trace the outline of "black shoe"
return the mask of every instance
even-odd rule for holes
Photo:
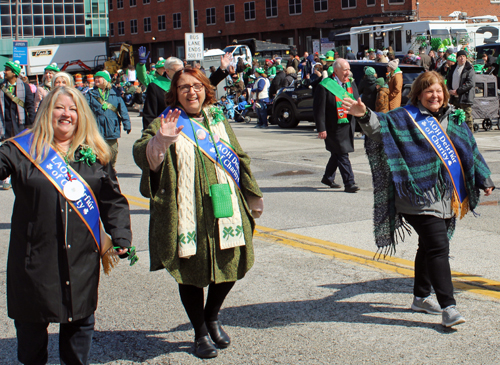
[[[354,193],[358,191],[359,190],[361,189],[357,186],[358,185],[352,184],[354,185],[346,186],[344,191],[348,193]]]
[[[214,345],[210,339],[208,335],[195,340],[195,348],[194,352],[195,356],[196,356],[203,359],[206,358],[213,358],[217,357],[218,353],[217,350]]]
[[[255,126],[253,127],[255,128],[262,128],[262,125],[258,124]]]
[[[321,181],[321,183],[330,187],[331,188],[333,188],[338,189],[342,186],[334,182],[332,182],[328,179],[324,177],[323,177]]]
[[[211,322],[206,322],[206,326],[210,335],[210,336],[216,345],[220,348],[227,348],[230,344],[230,338],[226,332],[225,332],[220,323],[220,321],[215,321]]]

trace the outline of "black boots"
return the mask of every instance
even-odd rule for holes
[[[215,321],[211,322],[206,322],[206,325],[210,336],[216,345],[220,348],[227,348],[230,344],[230,338],[228,335],[221,326],[220,321]]]

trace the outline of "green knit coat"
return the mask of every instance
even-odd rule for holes
[[[157,117],[144,132],[141,138],[134,143],[133,153],[135,162],[142,170],[140,189],[142,195],[150,199],[150,220],[149,235],[150,271],[166,268],[178,283],[203,287],[213,283],[229,282],[241,279],[252,266],[254,262],[254,255],[252,238],[255,224],[249,208],[243,195],[261,197],[263,196],[250,169],[250,158],[243,152],[229,123],[225,119],[224,124],[232,146],[240,159],[240,189],[238,199],[241,213],[246,245],[222,250],[220,249],[218,225],[213,212],[209,189],[199,154],[196,152],[195,184],[197,227],[197,254],[189,258],[179,258],[177,239],[178,214],[176,194],[177,190],[177,161],[174,143],[167,149],[164,160],[158,172],[151,171],[146,156],[146,147],[149,141],[160,129],[161,121]],[[202,153],[210,185],[217,183],[214,163]]]

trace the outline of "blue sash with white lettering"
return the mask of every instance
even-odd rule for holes
[[[433,117],[423,115],[418,108],[412,105],[408,105],[404,107],[407,112],[423,135],[437,153],[447,170],[454,186],[455,193],[460,203],[463,203],[467,196],[464,174],[460,159],[452,142],[437,120]]]
[[[14,137],[11,141],[45,176],[54,186],[58,190],[60,194],[64,196],[63,190],[65,185],[68,181],[68,171],[64,160],[51,146],[46,157],[38,164],[34,158],[29,153],[33,139],[33,133],[28,133],[24,135]],[[74,202],[66,199],[88,228],[94,239],[98,248],[100,249],[100,215],[96,199],[91,189],[83,178],[69,166],[72,179],[76,179],[84,185],[84,194],[82,198]]]
[[[220,155],[221,161],[219,161],[213,142],[211,140],[209,131],[195,120],[189,118],[183,110],[179,108],[181,112],[177,123],[177,127],[184,126],[181,133],[191,142],[196,146],[195,134],[200,130],[204,132],[206,137],[202,139],[198,138],[198,144],[202,152],[210,159],[224,170],[233,180],[240,189],[240,158],[229,144],[221,139],[215,143]],[[161,115],[166,116],[171,108],[167,107]]]

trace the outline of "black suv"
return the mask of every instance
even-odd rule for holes
[[[314,121],[313,114],[313,103],[312,88],[304,85],[299,81],[294,86],[279,89],[273,101],[272,112],[272,116],[275,122],[282,128],[293,128],[297,126],[300,121]],[[385,77],[387,70],[387,64],[367,61],[349,61],[353,76],[358,87],[364,75],[364,66],[374,67],[378,77]],[[406,104],[412,83],[419,74],[425,70],[422,67],[403,64],[399,66],[403,74],[403,82],[402,105]]]

